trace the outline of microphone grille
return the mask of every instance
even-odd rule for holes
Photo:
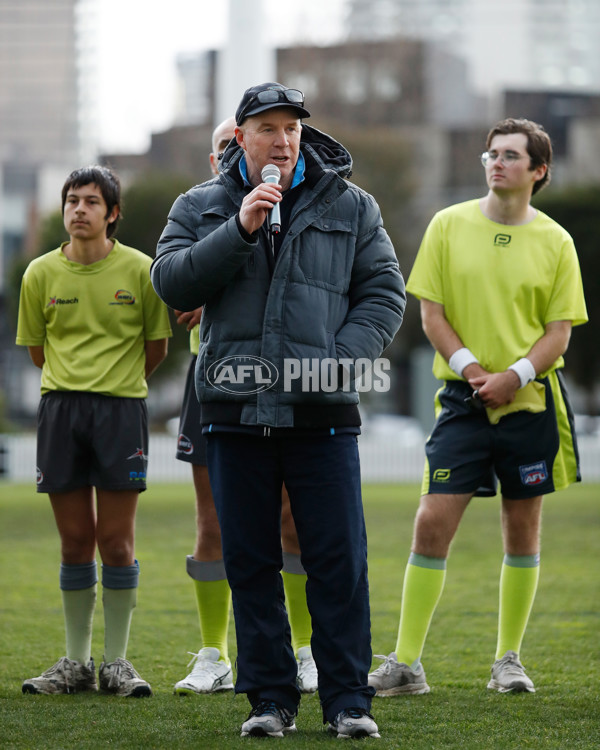
[[[266,182],[268,177],[276,177],[278,183],[281,176],[280,169],[274,164],[266,164],[263,168],[261,172],[261,177],[264,182]]]

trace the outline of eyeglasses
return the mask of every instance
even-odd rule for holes
[[[486,151],[480,155],[481,162],[484,167],[488,165],[489,162],[494,162],[498,159],[504,167],[509,167],[515,164],[519,160],[527,157],[512,151],[508,151],[501,154],[495,151]]]
[[[245,106],[240,113],[238,117],[238,122],[241,123],[246,116],[246,114],[254,105],[257,102],[261,104],[269,104],[284,101],[293,104],[304,106],[304,96],[303,92],[297,89],[268,89],[259,92],[249,99]]]

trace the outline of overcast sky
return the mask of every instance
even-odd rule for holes
[[[167,129],[173,122],[175,102],[175,60],[178,53],[222,48],[225,42],[228,18],[228,0],[171,0],[159,6],[143,0],[97,0],[94,4],[88,1],[91,8],[87,16],[86,56],[90,63],[92,89],[89,98],[98,114],[94,124],[100,152],[144,152],[149,145],[150,133]],[[342,27],[344,0],[263,0],[269,37],[275,46],[297,42],[326,43],[335,40]]]

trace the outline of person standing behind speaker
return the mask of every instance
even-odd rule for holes
[[[192,656],[190,673],[175,684],[174,692],[179,695],[192,695],[233,689],[232,669],[228,653],[228,638],[231,596],[225,573],[218,520],[209,481],[206,453],[206,438],[202,433],[200,407],[195,388],[194,376],[199,345],[199,325],[203,308],[187,312],[175,311],[178,323],[186,326],[190,333],[190,348],[192,355],[187,374],[178,434],[176,458],[191,464],[196,500],[196,542],[193,554],[186,557],[186,569],[194,584],[202,643],[197,653],[190,652]],[[297,685],[301,693],[311,693],[317,690],[317,671],[310,647],[311,623],[306,603],[306,574],[301,563],[299,546],[287,492],[283,487],[282,498],[282,522],[283,578],[293,646],[298,665]],[[235,119],[231,117],[218,124],[212,135],[212,151],[209,158],[212,173],[217,177],[220,158],[234,135]]]

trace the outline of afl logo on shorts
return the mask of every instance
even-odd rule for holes
[[[500,233],[495,236],[494,241],[494,246],[507,246],[511,241],[512,237],[509,235]]]
[[[548,478],[548,473],[545,461],[541,461],[534,464],[519,467],[520,474],[522,483],[527,486],[534,486],[545,482]]]
[[[182,433],[178,437],[178,452],[187,455],[191,455],[194,453],[194,449],[192,441]]]

